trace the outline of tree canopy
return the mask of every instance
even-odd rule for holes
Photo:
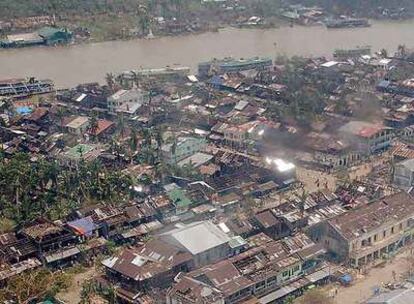
[[[70,212],[74,208],[79,207],[84,203],[96,201],[118,202],[128,198],[129,190],[132,183],[131,177],[116,169],[108,170],[98,161],[87,162],[81,161],[77,169],[62,167],[54,160],[49,161],[45,160],[32,161],[29,155],[24,153],[18,153],[10,159],[2,159],[0,163],[0,210],[1,216],[12,221],[11,223],[3,222],[4,227],[11,226],[14,222],[18,224],[29,221],[41,215],[45,215],[52,219],[58,219]]]

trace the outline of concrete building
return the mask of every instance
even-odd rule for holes
[[[314,227],[311,232],[314,239],[321,241],[328,250],[338,256],[339,259],[354,267],[360,267],[388,256],[393,253],[399,248],[411,242],[414,234],[414,202],[412,197],[404,191],[396,194],[382,198],[374,202],[348,212],[323,223],[318,227]]]
[[[79,144],[59,154],[57,157],[59,164],[66,167],[77,168],[80,162],[83,161],[89,162],[94,160],[98,158],[101,153],[101,149],[97,148],[99,147],[95,145]]]
[[[381,151],[386,150],[390,145],[391,140],[393,136],[392,129],[384,126],[361,121],[351,121],[339,128],[339,131],[345,139],[349,140],[353,150],[362,154],[369,155]]]
[[[80,136],[84,135],[87,131],[89,127],[89,117],[79,116],[67,123],[65,127],[68,133],[69,133]]]
[[[408,189],[414,186],[414,159],[408,159],[395,165],[395,167],[393,179],[394,184],[402,188],[407,189]]]
[[[195,222],[170,231],[160,235],[161,240],[172,245],[179,247],[188,252],[192,255],[196,266],[203,266],[226,258],[230,255],[231,251],[229,244],[230,239],[228,235],[215,225],[207,220],[203,222]]]
[[[199,267],[225,259],[230,255],[231,249],[229,243],[231,240],[226,234],[211,222],[197,222],[187,225],[180,224],[181,227],[164,233],[155,237],[144,244],[138,246],[125,249],[118,254],[106,259],[102,263],[106,270],[107,276],[114,282],[121,283],[129,289],[136,290],[143,290],[150,287],[166,287],[171,284],[175,276],[181,272],[187,272]]]
[[[110,113],[123,113],[132,115],[136,113],[136,112],[148,99],[148,94],[139,89],[125,90],[123,89],[118,91],[109,97],[108,98],[108,109]]]
[[[163,157],[166,162],[172,164],[177,163],[186,158],[193,155],[198,152],[202,150],[206,144],[205,139],[193,137],[179,137],[175,143],[164,144],[161,148]]]
[[[316,162],[322,165],[333,168],[349,166],[360,160],[360,156],[358,152],[352,151],[352,148],[349,142],[345,139],[336,137],[336,136],[326,133],[322,133],[310,132],[306,137],[304,141],[307,148],[313,153],[313,157]]]
[[[174,277],[181,271],[188,271],[193,269],[192,255],[178,247],[169,244],[157,239],[152,239],[144,245],[137,247],[125,249],[118,255],[103,260],[102,264],[106,269],[107,276],[115,282],[120,283],[135,290],[141,290],[150,287],[166,287],[172,282]]]
[[[219,302],[224,296],[224,302],[229,304],[234,303],[240,303],[254,296],[259,298],[265,296],[274,291],[280,290],[280,287],[295,281],[315,271],[315,264],[311,263],[313,266],[309,268],[306,267],[307,262],[314,260],[324,252],[320,245],[314,243],[304,235],[301,234],[296,237],[294,241],[288,242],[280,241],[276,242],[269,238],[265,240],[260,236],[261,240],[259,245],[230,258],[195,270],[182,276],[170,289],[167,295],[167,303],[186,303],[188,302],[179,302],[183,295],[178,291],[182,289],[182,279],[186,278],[186,285],[195,281],[202,285],[206,284],[217,296]],[[280,298],[278,294],[273,294],[268,298],[261,300],[260,303],[273,303]],[[309,285],[325,277],[326,275],[319,276],[317,280],[303,280]],[[188,291],[188,295],[193,295],[194,291]],[[211,302],[189,302],[188,303],[209,303]],[[193,298],[201,298],[199,295],[195,294]],[[254,242],[255,235],[250,241]],[[175,300],[176,302],[168,302],[170,300]],[[285,293],[282,297],[290,293]]]

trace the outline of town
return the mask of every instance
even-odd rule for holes
[[[273,303],[363,303],[387,303],[387,297],[409,303],[413,295],[414,175],[414,52],[401,44],[394,55],[383,49],[374,53],[369,46],[337,50],[330,57],[222,58],[200,63],[196,72],[185,66],[131,70],[116,74],[108,72],[105,84],[86,83],[67,89],[56,88],[53,79],[5,79],[0,82],[1,189],[0,250],[0,300],[5,303]],[[373,286],[368,284],[375,272],[383,273]]]

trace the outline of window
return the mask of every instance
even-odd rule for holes
[[[402,230],[403,228],[403,224],[401,222],[399,225],[399,230]]]
[[[297,265],[293,268],[293,272],[297,272],[300,268],[300,267],[301,266]]]
[[[288,275],[288,271],[285,271],[282,273],[283,277],[287,277]]]
[[[265,283],[267,282],[263,281],[260,281],[262,282],[257,283],[255,286],[256,289],[260,289],[265,287]]]
[[[377,235],[374,235],[374,242],[378,241],[377,240]]]
[[[394,234],[394,227],[392,227],[391,230],[391,234]]]
[[[386,230],[384,230],[383,232],[383,236],[385,239],[386,235]]]
[[[270,284],[272,284],[276,282],[277,281],[277,277],[275,276],[274,276],[270,278],[268,280],[267,278],[267,283]]]

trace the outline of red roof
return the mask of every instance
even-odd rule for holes
[[[47,115],[48,111],[48,109],[46,108],[38,107],[40,108],[36,108],[27,118],[28,120],[35,121],[35,122],[38,121]]]
[[[107,120],[103,119],[99,119],[97,122],[97,128],[93,133],[90,129],[89,133],[95,135],[99,135],[114,125],[114,122]]]
[[[382,127],[376,126],[374,127],[365,127],[361,129],[358,133],[358,135],[362,137],[369,138],[382,131],[383,129]]]

